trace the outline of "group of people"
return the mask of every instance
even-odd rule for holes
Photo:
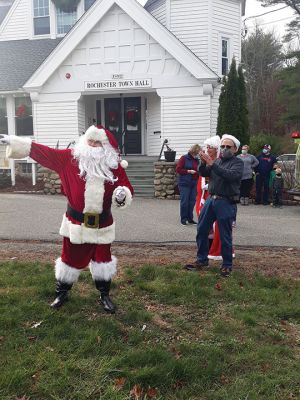
[[[7,144],[7,157],[19,159],[29,156],[41,165],[54,171],[60,176],[62,192],[67,198],[68,203],[59,232],[63,237],[62,255],[55,262],[56,296],[50,307],[59,308],[68,300],[68,294],[83,269],[89,268],[96,287],[100,293],[100,301],[105,311],[112,314],[117,310],[109,295],[111,281],[117,270],[117,260],[111,253],[111,245],[115,237],[115,227],[110,207],[126,208],[132,202],[133,190],[125,171],[127,164],[120,156],[117,142],[112,134],[101,126],[91,125],[73,149],[54,149],[34,142],[30,139],[7,135],[0,135],[0,144]],[[194,271],[208,266],[209,258],[222,260],[221,275],[227,277],[231,273],[234,254],[232,243],[232,228],[236,218],[237,204],[241,199],[241,204],[248,204],[252,180],[252,170],[256,170],[257,200],[260,204],[260,191],[264,187],[263,202],[267,201],[269,176],[276,160],[270,153],[270,146],[264,146],[263,153],[258,159],[248,153],[248,146],[243,146],[241,156],[236,156],[240,146],[239,140],[231,135],[223,135],[221,139],[217,135],[206,140],[204,150],[198,145],[192,146],[189,152],[180,159],[177,166],[181,199],[180,204],[181,223],[197,225],[197,258],[195,263],[186,265],[187,270]],[[280,186],[278,169],[275,170],[275,189]],[[195,203],[199,222],[194,221],[193,214]]]
[[[264,205],[269,204],[269,186],[271,182],[274,207],[282,207],[283,178],[281,170],[276,163],[276,158],[271,153],[271,145],[265,144],[261,154],[257,157],[249,153],[249,145],[242,146],[241,154],[237,155],[240,145],[238,139],[231,135],[223,135],[222,138],[215,136],[207,138],[202,149],[198,144],[192,146],[187,154],[181,157],[177,165],[176,171],[178,175],[178,184],[180,195],[180,219],[182,225],[197,224],[197,234],[196,238],[198,250],[196,262],[185,266],[187,270],[192,271],[208,266],[208,259],[222,260],[221,271],[221,276],[229,276],[232,268],[232,260],[234,253],[232,242],[232,228],[236,223],[237,202],[244,206],[249,205],[250,194],[255,176],[256,186],[256,193],[255,204],[261,204],[262,196]],[[194,207],[198,218],[198,223],[193,219]]]

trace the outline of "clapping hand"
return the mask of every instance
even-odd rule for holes
[[[118,188],[117,190],[116,188],[115,198],[117,203],[121,205],[122,204],[123,204],[126,197],[126,193],[124,189],[122,188]]]
[[[9,145],[11,140],[10,139],[9,135],[2,134],[1,136],[0,134],[0,144]]]
[[[206,163],[206,165],[211,166],[213,164],[214,160],[212,160],[212,159],[209,155],[202,151],[200,151],[199,155],[202,162]]]

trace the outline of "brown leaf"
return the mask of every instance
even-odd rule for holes
[[[223,385],[230,383],[229,382],[228,378],[224,375],[222,373],[220,380]]]
[[[16,399],[14,400],[30,400],[30,397],[28,397],[25,395],[21,396],[23,397],[16,397]]]
[[[151,388],[149,387],[147,391],[147,397],[149,397],[151,399],[157,397],[158,393],[157,389],[153,388]]]
[[[130,391],[130,395],[132,399],[137,400],[141,400],[141,399],[143,392],[143,391],[140,385],[134,385],[134,386]]]
[[[215,288],[217,290],[221,291],[222,289],[221,284],[220,283],[216,283]]]
[[[177,389],[182,389],[184,385],[185,384],[181,381],[177,380],[172,386],[172,388],[176,390]]]
[[[100,336],[97,336],[97,340],[96,338],[98,344],[100,344],[102,340]]]
[[[119,377],[121,378],[116,378],[115,381],[115,385],[116,389],[120,390],[124,387],[125,383],[125,378],[123,377]]]
[[[38,338],[35,336],[29,336],[28,339],[30,341],[34,341]]]
[[[239,282],[240,289],[241,287],[243,290],[244,286],[242,282]]]

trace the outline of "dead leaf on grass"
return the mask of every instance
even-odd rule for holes
[[[216,290],[221,291],[222,289],[222,287],[220,283],[216,283],[215,288]]]
[[[143,390],[140,385],[134,385],[134,386],[130,391],[130,397],[135,400],[141,400],[143,394]]]
[[[39,327],[42,323],[44,321],[40,321],[36,323],[34,323],[31,327],[32,329],[35,328]]]
[[[125,385],[125,381],[126,381],[124,377],[119,377],[121,378],[116,378],[115,381],[115,386],[117,390],[121,390],[124,386]]]
[[[34,341],[38,338],[35,336],[29,336],[28,339],[30,341]]]
[[[152,399],[156,397],[157,397],[158,393],[157,389],[155,388],[151,388],[149,387],[147,391],[147,393],[146,393],[148,398]]]
[[[25,395],[21,397],[16,397],[15,400],[30,400],[30,397],[28,397]]]
[[[222,373],[220,380],[223,385],[228,384],[229,383],[229,379],[223,374]]]

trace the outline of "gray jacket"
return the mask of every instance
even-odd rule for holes
[[[240,191],[240,185],[243,172],[244,165],[242,161],[234,155],[232,158],[224,160],[220,158],[214,161],[213,165],[211,167],[206,165],[205,163],[201,163],[198,168],[199,175],[206,177],[210,177],[208,189],[210,194],[225,197],[231,200],[234,200],[239,197]]]
[[[253,175],[253,171],[255,167],[259,164],[259,162],[256,157],[250,154],[243,155],[241,154],[236,157],[240,158],[244,163],[244,169],[243,173],[242,180],[249,179],[251,179]]]

